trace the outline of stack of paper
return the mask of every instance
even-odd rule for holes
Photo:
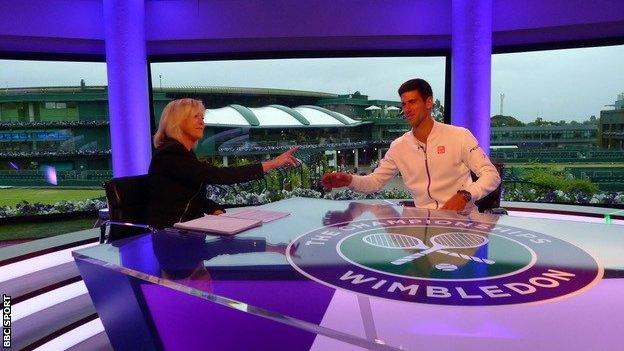
[[[273,211],[267,210],[263,210],[255,208],[246,208],[242,209],[234,209],[227,213],[220,215],[229,217],[246,219],[259,220],[265,223],[284,217],[289,215],[291,213],[285,212]]]
[[[222,234],[232,235],[254,227],[262,225],[262,221],[258,220],[253,220],[211,215],[205,215],[207,216],[184,222],[175,223],[173,227],[180,229],[192,230]]]
[[[206,215],[203,217],[184,222],[175,223],[174,228],[212,233],[227,235],[231,235],[239,233],[248,229],[256,227],[268,222],[287,216],[290,213],[284,212],[272,211],[251,208],[247,209],[237,210],[220,215]]]

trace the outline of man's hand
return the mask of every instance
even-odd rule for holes
[[[226,213],[220,209],[215,209],[212,213],[212,215],[220,215],[224,213]]]
[[[340,172],[333,173],[327,173],[323,175],[321,182],[324,187],[328,189],[343,187],[350,185],[352,180],[352,175],[346,173]]]
[[[446,210],[451,210],[460,211],[464,210],[465,206],[466,206],[467,202],[463,195],[459,193],[457,193],[450,198],[449,198],[441,209]]]

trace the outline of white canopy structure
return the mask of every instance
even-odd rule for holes
[[[336,127],[355,126],[363,123],[353,119],[343,114],[317,106],[309,105],[300,106],[293,108],[280,105],[272,105],[261,107],[247,107],[239,105],[230,105],[225,107],[216,109],[206,109],[204,116],[204,122],[206,126],[233,126],[267,128],[282,128],[287,127],[291,128],[304,127]]]

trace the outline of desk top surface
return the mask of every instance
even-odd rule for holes
[[[309,330],[325,336],[347,342],[352,338],[368,340],[373,348],[410,349],[426,344],[463,350],[480,349],[524,349],[541,345],[545,349],[619,349],[624,342],[621,331],[624,327],[624,226],[478,214],[460,215],[447,211],[423,210],[390,205],[387,201],[373,200],[357,202],[294,198],[258,207],[266,209],[291,212],[289,216],[263,225],[232,237],[222,237],[170,229],[80,250],[74,253],[77,260],[83,260],[234,308]],[[323,348],[323,338],[316,347]]]

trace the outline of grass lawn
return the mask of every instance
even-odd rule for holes
[[[69,220],[59,221],[12,224],[6,224],[0,225],[0,241],[7,240],[11,240],[43,238],[92,228],[97,218],[79,218]]]
[[[33,203],[37,202],[45,204],[53,204],[62,200],[73,201],[77,201],[101,197],[105,196],[104,190],[100,188],[95,188],[91,189],[87,188],[80,189],[52,188],[40,188],[30,187],[26,188],[14,187],[16,188],[0,189],[0,206],[14,206],[19,202],[23,200]]]

